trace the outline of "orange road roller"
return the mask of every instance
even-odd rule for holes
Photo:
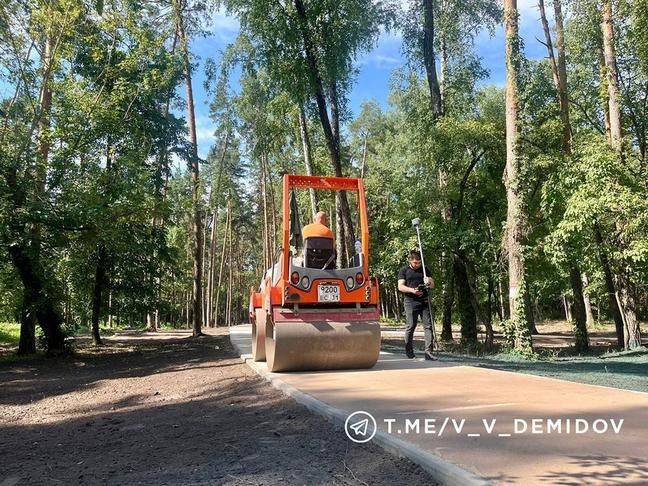
[[[317,176],[283,175],[283,205],[282,240],[278,262],[264,274],[259,290],[251,289],[249,312],[252,325],[252,352],[254,361],[266,361],[271,372],[370,368],[376,364],[380,352],[379,291],[377,279],[369,276],[369,241],[367,212],[363,182],[359,179]],[[354,254],[343,268],[336,268],[335,244],[331,232],[304,231],[302,236],[295,191],[310,189],[355,193],[360,237],[355,244]]]

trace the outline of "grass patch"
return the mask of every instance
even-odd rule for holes
[[[404,320],[399,320],[389,317],[382,317],[381,315],[380,320],[380,324],[395,327],[401,326],[404,324]]]
[[[20,331],[20,325],[17,323],[4,322],[0,322],[0,344],[4,344],[17,345],[19,341]]]
[[[538,355],[535,359],[530,359],[510,353],[502,353],[486,356],[473,356],[441,353],[442,359],[472,366],[524,373],[555,378],[564,380],[631,390],[644,391],[648,390],[648,350],[644,347],[633,351],[617,352],[608,353],[602,356],[591,355],[564,357],[552,357]]]

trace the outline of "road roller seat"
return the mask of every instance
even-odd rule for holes
[[[305,226],[302,231],[303,243],[304,267],[323,269],[326,265],[326,269],[333,268],[335,258],[332,257],[335,253],[333,232],[326,225],[318,221]]]
[[[334,241],[332,238],[324,237],[309,237],[304,240],[304,267],[309,268],[314,268],[323,269],[326,265],[326,269],[330,269],[335,267],[335,254]]]

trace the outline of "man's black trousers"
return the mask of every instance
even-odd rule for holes
[[[420,316],[423,325],[425,337],[425,351],[433,353],[433,335],[432,328],[433,316],[430,316],[430,310],[427,301],[422,302],[407,298],[405,298],[404,302],[406,321],[405,343],[406,353],[413,354],[413,339],[415,330],[417,325],[418,319]]]

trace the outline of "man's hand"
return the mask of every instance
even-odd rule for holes
[[[405,284],[405,280],[403,279],[399,279],[398,282],[398,290],[401,292],[405,293],[409,293],[419,297],[423,295],[423,291],[418,290],[417,288],[407,287]]]

